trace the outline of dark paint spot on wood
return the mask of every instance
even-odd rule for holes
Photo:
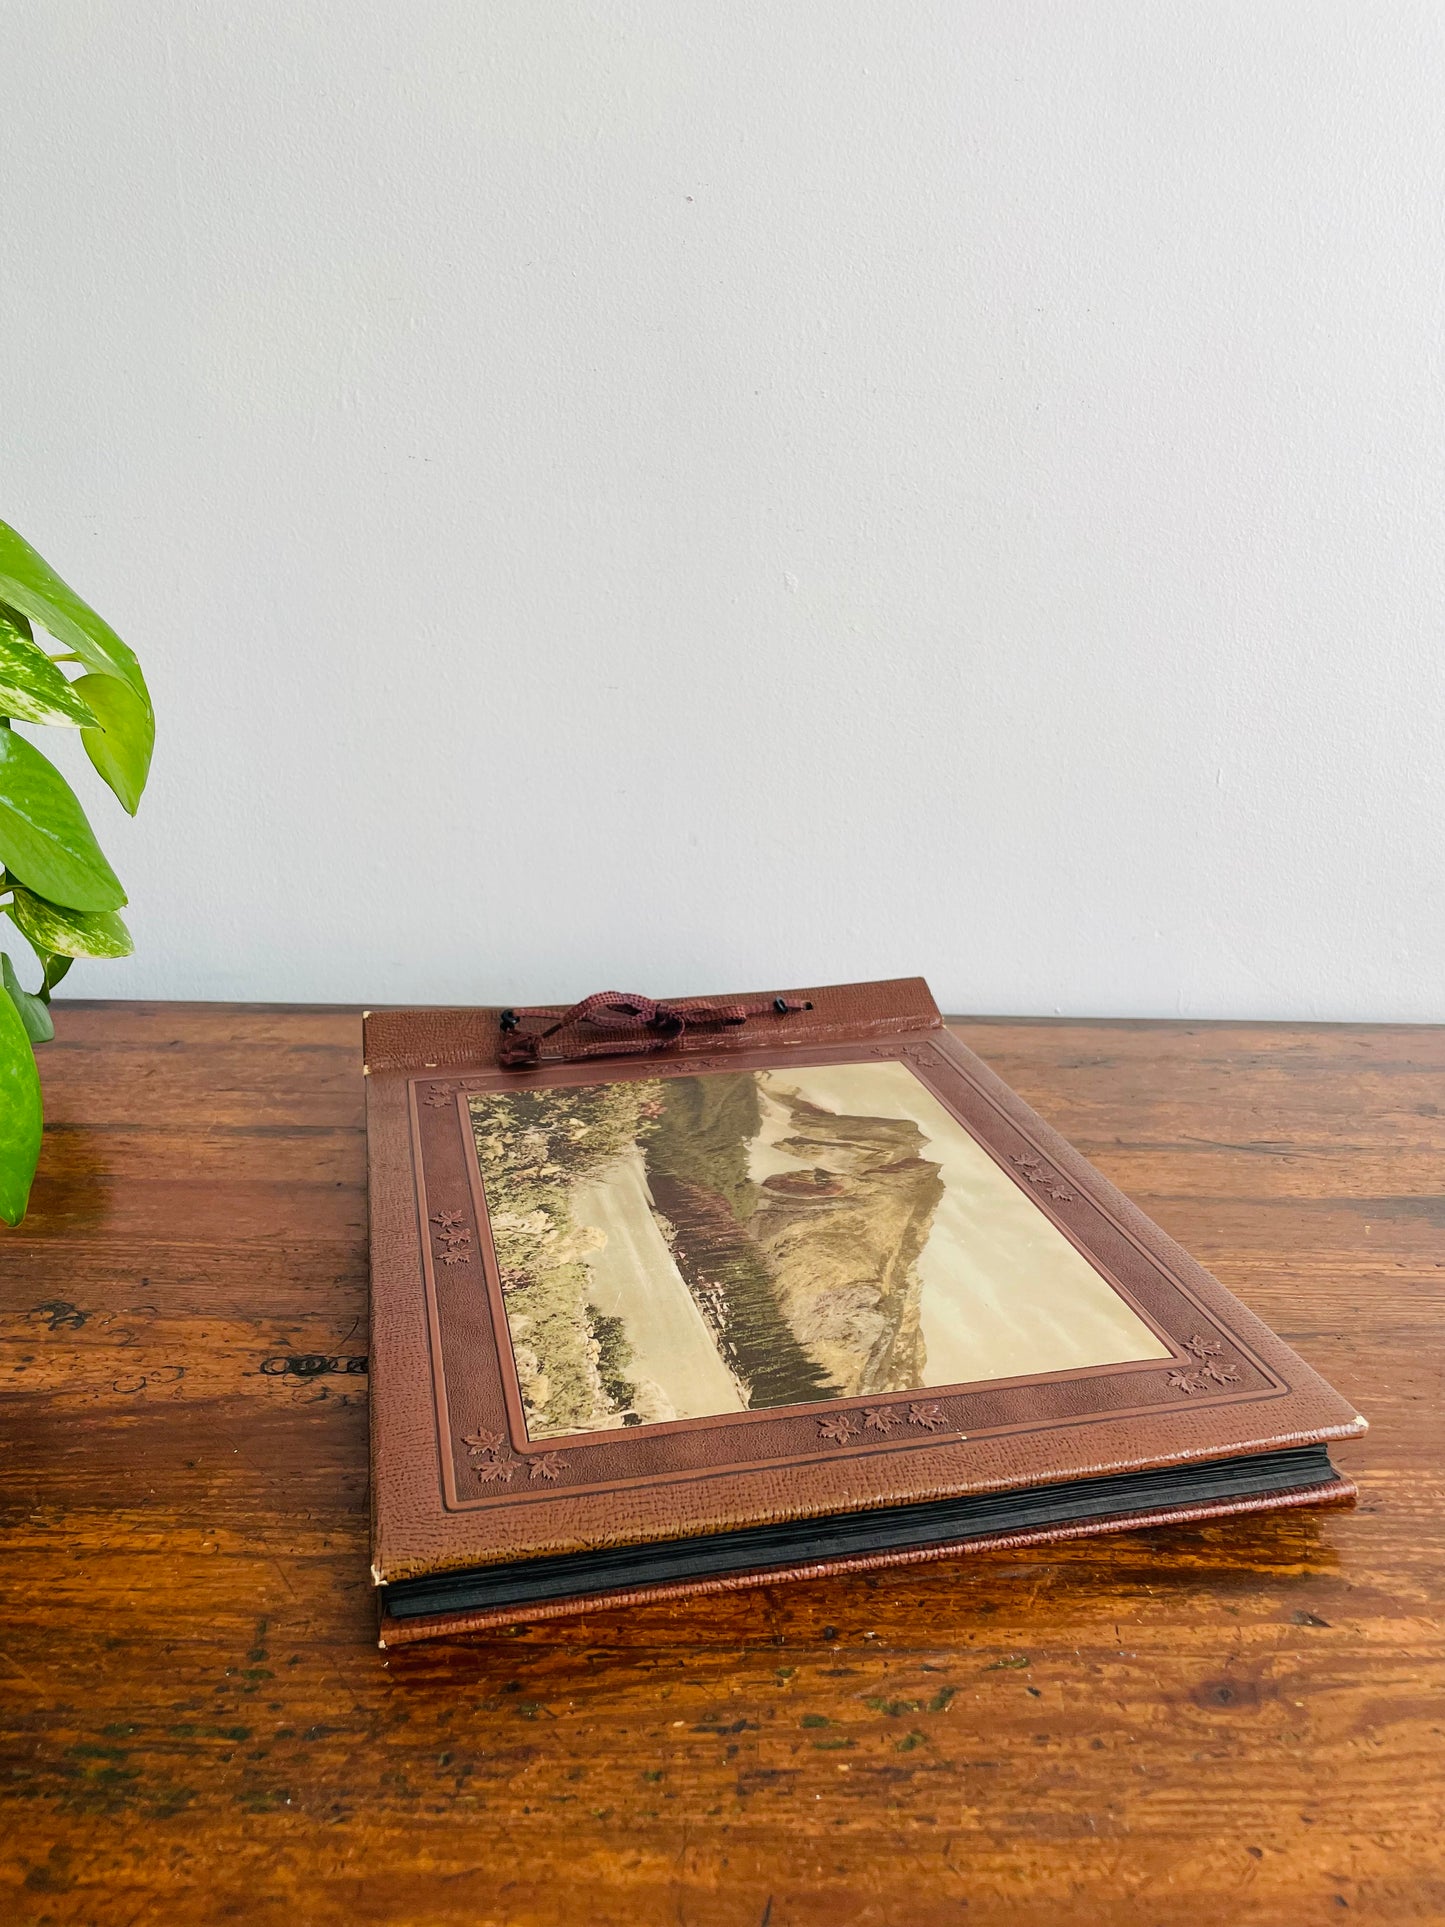
[[[295,1378],[305,1380],[331,1374],[355,1376],[367,1374],[368,1368],[368,1355],[330,1355],[318,1354],[272,1355],[262,1359],[258,1368],[263,1375]]]
[[[69,1301],[49,1300],[33,1308],[29,1315],[33,1319],[45,1318],[49,1330],[69,1329],[76,1330],[83,1329],[91,1314],[80,1310]]]
[[[1196,1705],[1209,1710],[1249,1710],[1259,1706],[1260,1692],[1257,1683],[1247,1680],[1214,1680],[1202,1683],[1193,1689],[1190,1696]]]

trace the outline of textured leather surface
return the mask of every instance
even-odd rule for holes
[[[373,1573],[377,1583],[526,1557],[1128,1470],[1349,1436],[1365,1428],[1355,1412],[945,1030],[926,985],[918,980],[778,992],[812,1001],[814,1009],[781,1016],[763,1044],[755,1035],[687,1037],[668,1054],[519,1073],[497,1070],[497,1011],[380,1012],[366,1020],[372,1264]],[[463,1116],[468,1091],[669,1074],[669,1070],[870,1057],[901,1057],[1152,1323],[1174,1353],[1162,1366],[1107,1368],[899,1397],[888,1437],[871,1437],[860,1408],[879,1399],[533,1443],[526,1438],[510,1364],[479,1179]],[[463,1440],[495,1435],[507,1477],[481,1486]],[[447,1267],[432,1222],[439,1214],[461,1223],[476,1262]],[[824,1437],[823,1417],[850,1421],[844,1439]],[[508,1623],[552,1609],[507,1610]],[[1201,1362],[1227,1375],[1206,1380]],[[1252,1501],[1212,1509],[1256,1509]]]

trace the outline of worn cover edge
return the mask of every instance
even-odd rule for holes
[[[642,1587],[573,1595],[564,1599],[493,1609],[471,1609],[400,1619],[386,1612],[384,1595],[378,1599],[379,1646],[384,1650],[430,1639],[484,1632],[598,1611],[676,1601],[689,1597],[895,1567],[935,1563],[981,1552],[1009,1551],[1063,1540],[1094,1537],[1257,1512],[1350,1504],[1359,1496],[1354,1482],[1342,1477],[1328,1484],[1202,1504],[1198,1503],[1072,1522],[1068,1525],[989,1534],[933,1546],[856,1554],[784,1568],[777,1567]]]

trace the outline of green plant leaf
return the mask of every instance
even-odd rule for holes
[[[149,706],[129,685],[111,676],[88,674],[79,678],[73,686],[94,713],[96,726],[82,728],[82,741],[93,765],[132,817],[136,812],[147,779],[154,740],[154,719]]]
[[[73,959],[68,956],[51,954],[44,957],[44,977],[39,995],[48,1005],[52,991],[72,967]]]
[[[52,902],[87,911],[114,910],[126,903],[125,893],[101,851],[78,799],[58,770],[24,738],[11,729],[0,729],[0,862],[16,878]]]
[[[34,621],[38,621],[95,672],[117,677],[130,686],[149,710],[151,702],[137,658],[110,626],[63,581],[37,551],[9,525],[0,521],[0,599]]]
[[[0,713],[30,723],[94,727],[101,720],[49,656],[30,638],[28,622],[22,627],[0,606]],[[140,702],[126,686],[114,678],[90,678],[123,693],[124,699],[133,704]]]
[[[33,1050],[20,1015],[9,996],[0,996],[0,1217],[13,1226],[23,1218],[39,1154],[42,1132],[42,1108],[41,1091]]]
[[[3,985],[19,1015],[32,1045],[53,1040],[54,1028],[46,1000],[39,995],[25,991],[19,982],[8,954],[0,952],[0,972],[3,976]]]
[[[113,959],[131,955],[135,946],[123,920],[113,912],[83,912],[56,906],[17,884],[12,901],[6,908],[19,928],[42,957]]]
[[[23,612],[0,601],[0,619],[17,629],[26,641],[33,641],[33,630],[29,619]]]

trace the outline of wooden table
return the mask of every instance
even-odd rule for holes
[[[497,1639],[378,1653],[366,1553],[366,1229],[358,1017],[341,1009],[65,1003],[43,1062],[50,1124],[30,1219],[3,1239],[5,1613],[0,1644],[6,1917],[42,1923],[412,1923],[425,1927],[917,1927],[1004,1922],[1069,1927],[1445,1920],[1445,1516],[1445,1196],[1445,1029],[966,1021],[959,1033],[1360,1406],[1374,1430],[1338,1456],[1363,1489],[1356,1511],[1255,1518],[589,1618]]]

